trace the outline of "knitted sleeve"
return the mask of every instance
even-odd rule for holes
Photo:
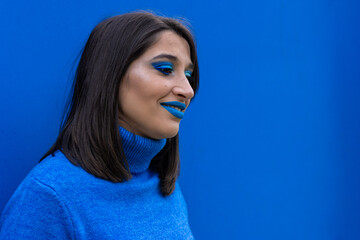
[[[54,189],[36,179],[31,179],[31,180],[23,182],[15,192],[5,208],[0,220],[0,240],[21,239],[75,239],[73,226],[69,211],[64,202]]]

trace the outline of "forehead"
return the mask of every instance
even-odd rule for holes
[[[189,45],[186,40],[177,34],[171,31],[162,31],[164,32],[160,32],[157,41],[144,53],[143,57],[147,58],[151,58],[158,55],[163,54],[167,54],[172,55],[178,58],[178,60],[186,65],[192,64],[191,63],[190,53],[190,49]]]

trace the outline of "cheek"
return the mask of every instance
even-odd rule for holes
[[[128,94],[132,94],[134,98],[135,97],[140,101],[144,101],[143,104],[150,104],[157,103],[171,92],[171,88],[168,84],[164,84],[162,79],[154,78],[155,77],[151,78],[140,78],[133,82],[128,90],[129,90]]]
[[[124,82],[122,88],[120,92],[124,95],[124,100],[128,99],[132,99],[132,101],[138,99],[147,97],[148,93],[147,88],[148,90],[150,84],[150,80],[145,77],[144,74],[136,73],[138,74],[131,74]]]
[[[152,77],[147,74],[134,73],[130,76],[123,82],[119,92],[120,96],[120,105],[122,109],[131,109],[137,112],[137,110],[146,112],[152,110],[157,107],[162,98],[167,96],[171,90],[171,85],[164,83],[164,79],[157,77]]]

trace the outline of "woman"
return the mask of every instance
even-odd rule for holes
[[[186,205],[176,180],[179,173],[178,131],[180,121],[198,87],[199,76],[196,50],[192,34],[177,20],[157,16],[143,11],[116,16],[102,22],[95,27],[90,36],[83,51],[77,70],[73,90],[73,97],[61,131],[55,143],[17,189],[4,210],[0,224],[0,239],[193,239],[188,222]]]

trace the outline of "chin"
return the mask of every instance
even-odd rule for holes
[[[175,132],[174,132],[170,134],[168,134],[166,138],[171,138],[175,137],[178,133],[178,131],[177,131]]]
[[[179,126],[174,126],[170,127],[165,127],[158,131],[153,133],[152,136],[153,139],[159,139],[170,138],[174,137],[178,134],[179,128]]]

